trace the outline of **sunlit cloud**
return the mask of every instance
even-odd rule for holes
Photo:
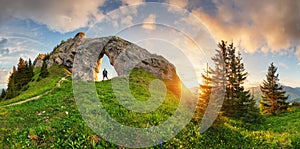
[[[156,20],[156,15],[155,14],[151,14],[146,18],[144,20],[142,28],[143,26],[143,28],[148,30],[152,30],[156,29],[156,24],[155,26]]]
[[[294,0],[282,1],[281,0],[267,1],[251,0],[253,1],[228,0],[213,1],[218,9],[215,15],[208,14],[203,10],[201,8],[193,10],[193,13],[198,16],[209,29],[217,40],[226,40],[232,42],[238,43],[240,47],[248,52],[253,53],[259,50],[266,52],[279,52],[291,49],[296,43],[299,47],[300,35],[300,3]]]
[[[167,0],[166,2],[170,4],[175,5],[183,9],[185,9],[187,6],[189,1],[187,0]]]
[[[181,10],[182,9],[183,9],[187,8],[188,4],[188,0],[166,0],[167,3],[173,5],[173,6],[168,7],[168,11],[171,12],[176,12]]]
[[[7,18],[6,16],[10,16],[22,19],[30,19],[38,23],[47,25],[49,29],[63,33],[73,31],[80,28],[89,26],[103,18],[103,13],[97,8],[104,4],[105,0],[87,0],[83,1],[79,0],[66,0],[62,1],[56,0],[47,1],[33,0],[25,0],[27,1],[19,0],[15,0],[13,1],[9,0],[5,0],[0,3],[5,5],[0,5],[0,19]],[[0,23],[4,21],[6,20],[0,20]]]
[[[143,0],[121,0],[122,2],[122,4],[134,5],[138,5],[143,3],[145,1]]]

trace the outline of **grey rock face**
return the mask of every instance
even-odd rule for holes
[[[118,37],[114,36],[98,38],[86,38],[84,33],[79,33],[72,39],[70,39],[64,43],[62,43],[53,50],[50,54],[49,59],[46,60],[48,67],[52,66],[54,64],[63,65],[72,70],[74,76],[86,80],[90,80],[97,79],[94,74],[99,72],[99,68],[101,64],[101,59],[105,54],[109,59],[111,64],[115,69],[118,75],[128,75],[133,68],[140,68],[145,70],[151,73],[160,78],[168,80],[179,80],[176,71],[175,66],[169,62],[164,57],[154,54],[149,53],[148,51],[132,43]],[[35,67],[41,67],[43,58],[39,56],[34,63]],[[76,66],[76,68],[73,68],[73,65]]]
[[[33,63],[34,67],[34,68],[41,67],[42,67],[43,61],[45,58],[45,54],[39,54],[36,59],[35,59]]]

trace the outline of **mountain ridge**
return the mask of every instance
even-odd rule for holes
[[[291,103],[294,102],[300,102],[300,87],[292,87],[284,85],[281,86],[283,86],[283,90],[286,91],[286,95],[289,96],[287,102]],[[249,90],[252,95],[253,93],[254,98],[257,102],[258,105],[259,102],[262,94],[259,86],[255,87],[250,87],[245,89]]]

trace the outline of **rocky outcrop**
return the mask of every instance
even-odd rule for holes
[[[35,60],[34,59],[34,63],[33,63],[35,68],[40,67],[42,67],[43,61],[44,60],[46,55],[44,54],[39,54]]]
[[[154,54],[149,53],[148,51],[134,44],[119,37],[114,36],[98,38],[86,38],[84,33],[78,33],[74,38],[62,43],[53,50],[50,54],[45,61],[49,67],[55,64],[63,65],[73,71],[73,76],[83,78],[87,80],[95,79],[93,73],[98,73],[101,63],[101,59],[105,54],[109,59],[111,64],[115,69],[118,75],[128,75],[133,68],[141,68],[151,73],[160,78],[168,80],[179,80],[176,71],[175,66],[169,62],[164,57]],[[43,56],[38,56],[34,63],[35,67],[40,67],[43,60]],[[72,67],[76,64],[76,68]],[[86,70],[84,71],[77,71],[79,70]]]

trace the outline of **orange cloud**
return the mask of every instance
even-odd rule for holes
[[[123,5],[124,4],[133,5],[138,5],[143,3],[145,1],[143,0],[122,0]]]
[[[172,6],[171,5],[168,9],[168,11],[172,12],[181,11],[177,8],[175,8],[178,7],[182,9],[185,9],[188,5],[188,0],[166,0],[166,2],[172,5],[175,5],[176,7]]]
[[[295,46],[299,46],[300,36],[300,3],[292,0],[283,1],[279,0],[267,1],[253,0],[249,1],[231,0],[220,0],[214,2],[217,8],[216,14],[209,14],[201,9],[201,8],[193,10],[192,13],[199,17],[208,28],[217,41],[223,40],[232,41],[248,52],[253,53],[259,50],[263,52],[275,52],[290,51]],[[299,54],[299,52],[295,54]]]

